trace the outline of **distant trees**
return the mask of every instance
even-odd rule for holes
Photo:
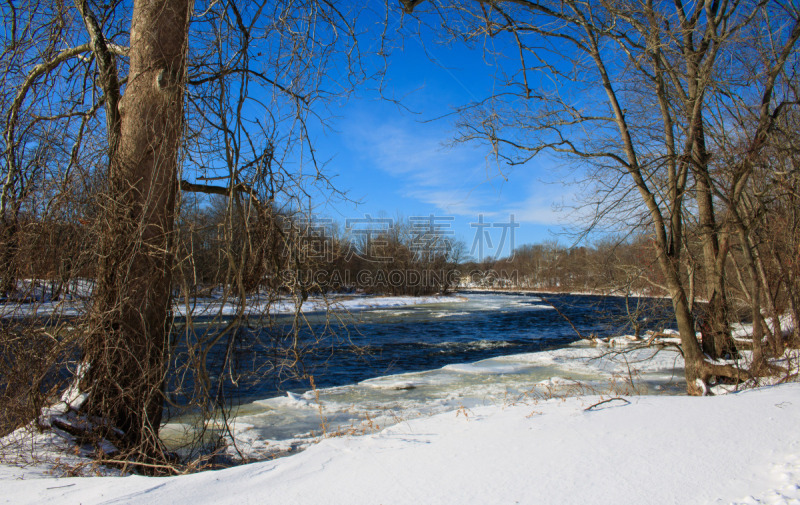
[[[337,292],[356,292],[398,295],[424,295],[448,292],[457,285],[461,246],[450,236],[451,230],[442,230],[430,224],[431,217],[418,217],[405,219],[364,217],[348,219],[344,228],[330,219],[269,208],[263,222],[246,224],[234,219],[231,227],[238,254],[248,254],[247,261],[236,256],[233,263],[244,265],[241,275],[250,280],[242,287],[244,296],[260,292],[282,295],[297,292],[304,296]],[[202,294],[220,286],[237,285],[228,273],[227,242],[222,235],[227,228],[223,198],[213,197],[202,206],[186,205],[181,213],[180,226],[183,237],[181,244],[188,249],[182,251],[185,285],[190,294]],[[246,230],[257,231],[258,236],[246,238]]]
[[[359,270],[350,269],[350,276],[356,279],[356,286],[368,292],[387,293],[395,295],[421,295],[446,293],[455,287],[458,281],[456,273],[459,247],[455,240],[448,235],[448,230],[442,230],[436,222],[434,216],[419,217],[393,220],[391,227],[365,239],[362,243],[351,249],[350,253],[361,258]]]
[[[642,296],[662,296],[668,293],[652,257],[652,246],[645,237],[624,239],[606,238],[592,245],[577,247],[565,247],[552,240],[541,244],[529,244],[517,247],[509,257],[480,263],[468,262],[460,264],[459,270],[463,278],[475,283],[478,287],[501,287],[560,292],[590,292]]]

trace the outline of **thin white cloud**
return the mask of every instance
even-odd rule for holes
[[[566,216],[553,207],[572,197],[572,193],[559,184],[541,184],[535,179],[556,171],[553,166],[539,164],[539,168],[519,167],[504,176],[487,161],[485,151],[470,145],[444,146],[450,133],[429,124],[421,124],[406,120],[389,123],[380,121],[368,115],[361,115],[358,121],[349,122],[346,128],[349,148],[370,164],[398,181],[398,191],[403,197],[431,205],[450,215],[475,217],[480,214],[497,217],[514,214],[516,222],[552,225],[563,224]]]
[[[568,224],[577,197],[573,189],[560,183],[535,181],[529,185],[528,196],[523,200],[506,206],[504,212],[510,214],[514,214],[517,221],[526,223],[548,225],[563,225]]]
[[[453,189],[419,188],[407,191],[407,197],[412,198],[428,204],[434,205],[448,214],[463,216],[475,216],[479,214],[497,214],[493,209],[497,207],[487,206],[486,199],[481,196],[487,191],[478,189],[471,191],[466,191]]]

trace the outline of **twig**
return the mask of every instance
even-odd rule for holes
[[[599,402],[592,405],[583,410],[586,411],[590,411],[601,405],[617,400],[619,400],[625,402],[625,404],[631,404],[629,403],[631,402],[624,398],[620,397],[614,397]]]
[[[73,484],[70,484],[59,486],[50,487],[46,488],[47,490],[63,488],[75,486],[74,482]]]
[[[561,317],[565,319],[575,332],[581,340],[593,340],[590,338],[584,337],[568,317],[559,310],[551,301],[544,297],[540,296],[541,300],[551,306]]]

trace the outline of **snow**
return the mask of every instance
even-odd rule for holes
[[[469,364],[370,379],[357,384],[262,400],[244,407],[232,426],[240,450],[256,457],[266,447],[296,454],[223,470],[170,478],[120,477],[105,468],[93,466],[85,454],[71,454],[61,432],[36,434],[18,466],[0,466],[1,503],[171,503],[282,503],[305,504],[332,503],[565,503],[621,504],[674,503],[797,503],[800,498],[800,441],[795,438],[800,414],[800,384],[786,384],[725,395],[704,397],[631,395],[640,388],[625,384],[633,376],[637,385],[659,377],[673,383],[683,363],[674,348],[638,348],[643,343],[622,335],[612,347],[579,342],[562,349],[493,358]],[[258,431],[277,419],[306,417],[316,435],[265,441]],[[356,426],[352,421],[354,402],[362,406],[369,426]],[[328,420],[327,436],[320,433],[320,415]],[[797,362],[798,351],[789,351],[784,360]],[[61,477],[77,472],[103,477]],[[168,429],[178,432],[186,427],[175,424]],[[391,407],[377,400],[389,398]]]
[[[444,295],[422,296],[391,296],[339,295],[335,294],[324,297],[320,296],[310,297],[301,304],[296,300],[285,297],[276,299],[265,296],[254,295],[247,298],[243,311],[244,315],[257,316],[264,314],[293,314],[299,305],[301,312],[306,313],[335,311],[340,312],[351,312],[427,304],[436,304],[462,302],[467,300],[463,297]],[[13,300],[8,303],[0,303],[0,317],[17,317],[57,315],[62,316],[78,316],[86,312],[88,296],[69,296],[57,302],[41,296],[24,304]],[[242,305],[236,297],[225,297],[218,295],[211,297],[191,299],[188,304],[182,300],[176,300],[174,307],[175,314],[181,316],[191,315],[197,317],[229,316],[238,314]]]
[[[222,470],[175,477],[110,476],[55,479],[34,468],[0,467],[1,503],[98,503],[246,504],[251,503],[334,504],[557,503],[561,504],[762,503],[797,503],[800,498],[800,444],[795,431],[800,419],[800,384],[791,383],[726,395],[706,397],[664,396],[632,396],[598,405],[612,396],[594,396],[508,403],[463,409],[399,423],[376,434],[327,438],[303,452],[287,457]]]
[[[800,417],[800,383],[783,384],[728,394],[726,386],[713,386],[708,397],[637,395],[643,392],[681,389],[682,358],[674,346],[645,346],[651,335],[640,340],[627,336],[577,342],[562,349],[505,356],[430,370],[374,378],[355,384],[261,400],[242,406],[231,427],[239,451],[256,458],[291,451],[293,455],[221,470],[174,477],[120,476],[121,472],[94,465],[87,450],[73,450],[72,437],[54,425],[43,433],[21,430],[1,440],[0,503],[103,504],[107,503],[244,504],[250,503],[339,504],[557,503],[562,504],[734,503],[753,504],[800,503],[800,442],[795,435]],[[460,298],[354,297],[335,297],[334,305],[341,310],[378,309],[421,303],[449,303]],[[71,411],[83,398],[69,390],[59,403],[42,414],[65,423],[79,422]],[[161,431],[164,438],[177,437],[190,426],[174,422]],[[312,298],[303,307],[310,311],[328,310],[331,302]],[[796,368],[800,354],[792,350],[776,363]],[[210,310],[228,310],[218,301],[204,301],[197,306]],[[452,345],[503,346],[503,342],[475,341]],[[676,335],[658,337],[663,344],[675,344]],[[321,418],[328,425],[324,435],[320,429]]]
[[[569,396],[604,394],[677,394],[685,392],[682,355],[673,347],[641,347],[643,342],[620,336],[613,347],[577,342],[565,348],[490,358],[470,363],[452,364],[435,369],[377,377],[352,384],[306,391],[302,394],[290,393],[282,397],[263,399],[242,405],[232,412],[231,443],[227,453],[234,458],[243,455],[250,459],[267,459],[286,452],[306,448],[318,441],[323,420],[327,433],[368,433],[405,421],[460,409]],[[179,424],[189,420],[177,419]],[[471,346],[478,343],[462,343]]]
[[[463,302],[466,298],[455,296],[378,296],[356,295],[333,295],[326,297],[310,297],[300,305],[300,311],[304,313],[336,311],[341,312],[350,312],[428,304]],[[189,312],[194,316],[234,315],[238,313],[240,306],[234,298],[224,302],[218,299],[197,299],[188,312],[185,303],[176,305],[176,313],[184,317]],[[276,300],[271,300],[265,297],[253,296],[248,298],[245,307],[245,315],[258,315],[266,313],[275,314],[289,314],[294,313],[298,305],[299,301],[288,298],[283,298]]]

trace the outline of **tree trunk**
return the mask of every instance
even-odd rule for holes
[[[729,322],[729,306],[727,298],[724,266],[727,253],[726,246],[720,246],[711,193],[711,189],[706,180],[702,177],[703,171],[696,169],[699,174],[697,178],[697,199],[701,236],[703,247],[703,262],[706,287],[706,293],[708,301],[704,315],[702,347],[704,353],[713,359],[718,359],[728,356],[734,356],[737,352],[732,338]],[[702,163],[706,171],[708,165]],[[705,154],[699,158],[705,160]]]
[[[702,351],[695,335],[694,320],[685,295],[681,292],[672,292],[671,297],[681,341],[681,348],[684,354],[685,370],[684,374],[687,382],[687,393],[691,395],[700,396],[706,393],[706,383],[707,378],[704,369],[704,360]]]
[[[89,369],[83,381],[89,396],[85,406],[88,413],[100,417],[122,432],[117,442],[135,458],[146,459],[160,455],[158,433],[163,405],[163,387],[167,364],[165,357],[169,333],[173,259],[173,228],[176,215],[177,171],[183,116],[183,97],[189,9],[188,0],[136,0],[134,7],[131,27],[130,68],[126,92],[119,105],[120,140],[110,154],[108,200],[101,226],[101,238],[97,285],[85,353]]]
[[[681,347],[685,364],[685,378],[687,382],[687,393],[691,395],[703,395],[706,391],[708,375],[705,364],[703,352],[696,337],[694,318],[681,280],[679,268],[680,261],[679,257],[670,257],[660,246],[657,251],[659,265],[666,279],[667,285],[672,303],[681,342]],[[679,250],[672,250],[673,254],[677,256]],[[679,229],[673,233],[680,234]]]

